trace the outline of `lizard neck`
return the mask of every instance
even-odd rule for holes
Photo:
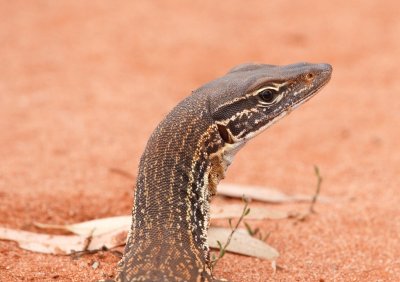
[[[211,196],[215,193],[216,186],[225,171],[218,153],[222,146],[223,142],[218,133],[218,129],[209,115],[207,109],[207,100],[198,95],[192,95],[177,106],[160,124],[151,136],[140,162],[139,171],[135,193],[132,228],[129,234],[124,256],[121,262],[119,276],[122,281],[132,281],[134,277],[140,281],[205,281],[212,280],[208,265],[209,259],[209,249],[207,239],[207,234],[209,223],[209,204]]]

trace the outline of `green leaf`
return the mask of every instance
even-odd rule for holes
[[[253,236],[254,234],[253,230],[252,229],[248,223],[246,222],[244,222],[245,228],[246,226],[247,231],[249,234],[249,235]]]
[[[225,254],[226,250],[225,252],[225,249],[221,249],[220,253],[219,258],[222,258]]]

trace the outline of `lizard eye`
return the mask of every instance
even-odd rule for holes
[[[277,95],[277,92],[275,90],[268,88],[270,89],[265,89],[260,92],[259,95],[262,100],[267,103],[272,103],[275,99]]]

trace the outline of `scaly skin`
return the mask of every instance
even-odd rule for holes
[[[176,106],[158,126],[150,138],[140,162],[133,209],[133,220],[124,255],[119,265],[116,281],[215,281],[209,267],[209,249],[207,241],[207,233],[210,219],[209,210],[210,200],[217,190],[217,184],[222,179],[235,154],[247,141],[266,129],[293,109],[309,99],[329,81],[332,69],[330,65],[301,63],[287,66],[278,66],[249,64],[236,67],[224,76],[205,85],[198,89]]]

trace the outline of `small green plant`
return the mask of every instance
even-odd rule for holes
[[[244,224],[250,236],[254,237],[262,241],[267,241],[271,233],[272,232],[269,232],[264,235],[262,231],[257,227],[253,229],[247,222],[244,222]]]
[[[211,271],[213,271],[219,260],[224,256],[229,245],[235,232],[236,232],[240,224],[243,220],[245,216],[247,216],[250,212],[250,208],[248,208],[248,207],[250,200],[246,197],[243,195],[242,199],[244,203],[244,205],[242,213],[235,225],[232,224],[232,219],[229,219],[228,222],[231,229],[231,232],[228,237],[227,240],[224,245],[219,241],[217,241],[220,250],[218,256],[213,255],[212,259],[210,263],[210,267]]]

